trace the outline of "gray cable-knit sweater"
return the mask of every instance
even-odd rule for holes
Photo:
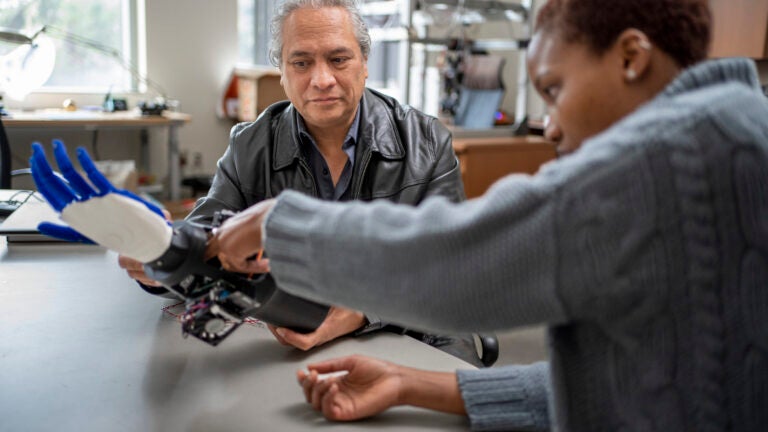
[[[585,142],[578,152],[547,165],[535,176],[512,175],[496,183],[483,197],[458,204],[435,198],[416,208],[382,203],[329,204],[291,192],[281,195],[266,222],[266,248],[279,286],[295,294],[380,313],[386,319],[413,327],[445,331],[486,331],[537,323],[549,324],[550,365],[459,372],[459,382],[472,427],[478,430],[551,429],[574,431],[768,431],[768,100],[760,94],[753,62],[733,59],[702,63],[683,72],[656,98],[603,133]],[[545,382],[552,381],[549,410],[544,409]]]

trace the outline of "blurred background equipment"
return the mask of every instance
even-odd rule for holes
[[[458,86],[455,90],[458,94],[458,102],[453,113],[455,125],[468,129],[477,129],[492,128],[495,124],[495,116],[504,94],[504,86],[502,78],[502,71],[504,64],[504,58],[499,56],[483,55],[472,55],[462,58],[459,65],[463,70]]]

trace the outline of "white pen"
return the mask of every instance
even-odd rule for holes
[[[347,375],[350,372],[346,370],[340,370],[342,371],[338,371],[326,373],[318,373],[317,377],[319,382],[330,378],[339,377]],[[311,373],[307,370],[304,371],[307,376],[311,375],[309,374]]]

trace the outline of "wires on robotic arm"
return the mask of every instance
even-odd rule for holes
[[[302,333],[314,331],[324,320],[329,308],[286,293],[278,289],[271,275],[263,274],[253,278],[241,274],[224,271],[214,259],[206,264],[204,257],[208,235],[206,228],[190,223],[184,223],[174,231],[170,248],[160,258],[145,264],[145,271],[149,277],[161,283],[186,301],[185,310],[180,319],[184,336],[190,335],[215,346],[235,330],[246,318],[251,317],[279,327],[286,327]],[[221,211],[214,219],[217,225],[234,213]]]

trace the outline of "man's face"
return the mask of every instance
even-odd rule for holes
[[[623,84],[624,78],[621,60],[614,56],[611,51],[601,56],[596,55],[581,43],[564,43],[559,37],[537,33],[530,44],[527,62],[529,72],[537,91],[548,105],[549,122],[545,131],[546,137],[558,143],[558,153],[568,153],[576,150],[584,140],[602,132],[635,108],[631,98],[626,94],[627,86]]]
[[[281,83],[288,97],[304,119],[310,130],[336,127],[347,128],[351,125],[364,90],[365,82],[368,75],[367,64],[356,39],[348,12],[340,7],[315,9],[304,8],[294,11],[286,20],[283,27],[282,68]]]

